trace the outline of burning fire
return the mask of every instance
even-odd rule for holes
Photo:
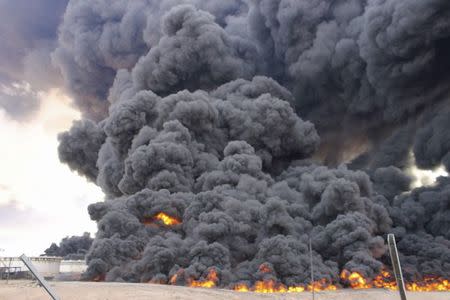
[[[337,286],[332,284],[325,279],[313,282],[312,284],[307,285],[287,286],[272,279],[266,279],[264,280],[256,281],[253,287],[250,287],[244,283],[237,284],[233,289],[240,292],[246,292],[251,291],[259,293],[288,293],[310,291],[314,290],[317,291],[324,291],[337,290]],[[269,274],[274,272],[269,265],[265,264],[261,264],[259,268],[259,272]]]
[[[164,225],[168,226],[172,226],[181,224],[181,221],[174,217],[172,217],[162,212],[159,213],[154,216],[155,217],[144,218],[143,223],[145,225],[155,225],[153,224],[157,221],[161,221]]]
[[[383,269],[375,278],[371,279],[365,278],[361,273],[354,271],[343,270],[340,275],[340,283],[333,284],[330,280],[324,279],[317,280],[312,283],[303,285],[287,286],[275,279],[271,278],[256,281],[252,286],[245,283],[238,283],[233,287],[233,291],[242,292],[271,293],[297,293],[309,291],[334,291],[344,287],[348,287],[352,289],[366,289],[379,288],[393,290],[397,290],[397,286],[394,275],[387,270]],[[450,291],[450,280],[438,277],[428,276],[421,281],[404,284],[407,290],[417,292],[442,291]],[[192,287],[213,288],[219,286],[219,279],[216,269],[211,268],[208,273],[205,279],[201,280],[187,279],[188,286]],[[177,273],[172,276],[169,281],[170,284],[176,284],[178,279],[184,274],[184,269],[180,269]],[[273,275],[273,271],[269,265],[263,264],[259,268],[259,272]]]
[[[178,274],[174,274],[171,278],[169,282],[171,283],[169,284],[173,284],[172,285],[176,283],[178,276]]]
[[[338,289],[336,285],[331,284],[330,282],[325,279],[321,279],[321,280],[313,282],[313,284],[308,285],[307,290],[311,291],[312,290],[314,289],[316,291],[334,291]]]
[[[266,264],[261,264],[259,268],[259,271],[263,273],[271,273],[272,271],[270,267]]]
[[[360,273],[356,272],[351,272],[344,270],[341,274],[341,280],[349,285],[351,288],[356,289],[381,288],[393,290],[397,290],[397,285],[394,276],[388,271],[384,270],[371,281],[364,278]],[[405,283],[405,286],[408,291],[424,292],[429,291],[450,291],[450,281],[439,277],[428,276],[421,281],[409,283]]]
[[[254,286],[250,288],[250,287],[243,283],[238,284],[234,288],[235,291],[242,292],[247,292],[252,291],[258,293],[292,293],[308,291],[312,291],[313,289],[316,291],[332,291],[337,290],[337,286],[334,285],[328,282],[324,279],[305,286],[301,285],[295,286],[286,286],[281,283],[277,283],[274,279],[264,280],[255,282]]]
[[[242,283],[241,284],[237,284],[234,288],[235,291],[242,292],[249,292],[250,290],[248,286],[246,284]]]
[[[431,277],[425,277],[425,278],[422,282],[414,283],[407,283],[406,285],[406,289],[410,291],[424,292],[435,291],[450,291],[450,281],[446,279],[439,278],[433,277],[429,276]]]
[[[244,283],[237,284],[233,289],[239,292],[247,292],[251,291],[259,293],[281,293],[302,292],[315,290],[316,291],[333,291],[338,289],[338,286],[331,283],[323,278],[308,285],[286,286],[272,279],[255,282],[254,286],[250,287]],[[372,280],[366,278],[361,274],[357,272],[351,272],[347,270],[343,270],[340,276],[342,283],[353,289],[363,289],[380,288],[392,290],[397,290],[397,285],[394,276],[388,270],[383,270]],[[412,283],[406,283],[406,289],[409,291],[423,292],[430,291],[450,291],[450,282],[449,280],[436,277],[426,277],[423,281]],[[270,272],[270,270],[265,266],[261,266],[260,271]]]
[[[383,269],[379,275],[378,275],[374,278],[373,283],[374,287],[378,288],[382,288],[392,290],[397,290],[397,285],[395,279],[395,277],[388,271],[384,269]]]
[[[342,281],[348,283],[352,289],[367,289],[372,287],[368,282],[362,275],[357,272],[352,272],[345,270],[344,269],[341,273],[340,277]]]
[[[217,273],[215,269],[210,269],[206,278],[206,280],[200,280],[198,281],[194,280],[190,280],[189,282],[189,286],[192,287],[196,287],[211,288],[216,287],[217,281],[218,283],[218,278]]]
[[[162,221],[165,225],[169,226],[181,224],[181,221],[162,212],[160,212],[154,217],[157,221],[158,220]]]

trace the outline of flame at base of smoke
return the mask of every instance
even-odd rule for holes
[[[340,275],[340,282],[336,283],[331,282],[325,279],[321,279],[309,284],[302,284],[290,286],[285,285],[275,279],[265,279],[256,281],[253,285],[249,285],[243,282],[235,284],[231,289],[237,292],[274,293],[296,293],[316,291],[334,291],[346,288],[358,290],[363,289],[386,289],[394,291],[398,290],[395,278],[390,271],[383,269],[374,279],[365,278],[360,272],[343,270]],[[450,292],[450,280],[435,276],[425,276],[424,278],[415,282],[408,282],[404,284],[408,291],[415,292],[435,292],[437,291]],[[203,279],[199,279],[189,278],[185,281],[182,280],[187,286],[197,288],[215,288],[220,286],[220,278],[216,268],[211,268]],[[161,279],[150,280],[149,283],[156,284],[180,285],[179,279],[184,275],[184,269],[181,269],[171,277],[168,282]],[[99,275],[91,280],[98,282],[105,281],[105,275]],[[272,271],[261,264],[260,271],[267,274]]]
[[[335,291],[342,288],[359,289],[373,289],[375,288],[393,290],[397,290],[396,282],[392,273],[384,269],[375,278],[371,279],[366,278],[358,272],[345,270],[341,272],[339,283],[334,283],[324,278],[309,284],[291,286],[287,286],[274,279],[266,279],[257,281],[251,286],[245,283],[239,283],[233,286],[233,290],[239,292],[274,293],[297,293],[311,291]],[[405,284],[408,291],[420,292],[441,291],[450,291],[450,280],[432,276],[427,276],[422,280],[415,282],[409,282]],[[191,278],[187,280],[188,287],[213,288],[219,286],[219,276],[216,270],[213,268],[208,271],[206,278],[202,280],[196,280]],[[183,271],[182,269],[169,279],[169,284],[175,285],[178,278]],[[266,266],[262,265],[259,270],[269,274],[270,270],[266,269]]]
[[[217,273],[215,269],[211,269],[208,273],[208,274],[205,280],[189,280],[188,284],[190,287],[194,287],[211,288],[216,287],[217,282],[219,281]]]
[[[284,284],[278,283],[272,279],[255,282],[254,286],[250,288],[250,287],[243,283],[237,285],[232,289],[239,292],[250,292],[250,291],[258,293],[296,293],[308,291],[333,291],[338,289],[336,285],[331,284],[324,279],[305,286],[301,285],[295,286],[285,286]]]

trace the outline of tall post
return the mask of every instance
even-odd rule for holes
[[[401,300],[407,300],[405,287],[402,272],[398,253],[396,245],[395,236],[392,234],[388,234],[388,243],[390,255],[395,276]]]
[[[23,254],[19,257],[28,268],[35,277],[44,288],[53,300],[59,300],[59,299],[56,295],[56,294],[47,282],[38,272],[32,263],[29,259],[25,254]]]
[[[312,241],[310,237],[309,239],[309,243],[310,261],[311,279],[312,295],[312,299],[315,300],[315,288],[314,283],[315,285],[314,278],[314,273],[313,262],[312,245]]]
[[[11,271],[11,267],[12,259],[10,256],[9,261],[9,262],[7,270],[7,279],[6,283],[9,284],[9,280]]]
[[[3,262],[3,258],[0,254],[0,261],[3,266],[4,264],[5,270],[6,273],[8,271],[8,267],[4,261]],[[3,273],[4,272],[0,273],[0,279],[4,278],[3,277]],[[4,250],[4,249],[0,248],[0,253],[5,251]]]

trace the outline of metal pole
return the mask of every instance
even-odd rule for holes
[[[11,269],[12,258],[9,258],[9,264],[7,270],[7,279],[6,283],[9,284],[9,280]]]
[[[7,272],[8,271],[8,267],[4,261],[3,262],[3,257],[0,256],[0,260],[1,264],[3,264],[5,268],[5,272]],[[3,271],[0,275],[0,279],[3,279]],[[4,252],[4,249],[0,248],[0,252]],[[6,257],[5,258],[6,260]]]
[[[19,257],[28,268],[44,288],[51,297],[54,300],[60,300],[56,295],[56,294],[45,279],[39,274],[32,263],[29,259],[25,254],[24,254]]]
[[[311,279],[312,295],[312,299],[315,300],[315,294],[314,277],[313,261],[312,248],[312,242],[310,237],[309,239],[309,243],[310,261]]]
[[[392,234],[388,234],[388,242],[390,255],[395,276],[401,300],[407,300],[405,287],[402,272],[398,253],[396,245],[395,236]]]

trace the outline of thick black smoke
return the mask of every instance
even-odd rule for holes
[[[52,243],[52,245],[44,251],[44,255],[51,256],[57,256],[62,257],[67,260],[84,260],[86,255],[92,244],[93,240],[90,236],[90,233],[85,232],[82,236],[76,236],[66,237],[62,239],[58,246],[56,243]]]
[[[179,45],[187,45],[186,40],[180,43],[183,35],[187,38],[192,34],[192,43],[198,33],[194,32],[187,32],[180,37],[174,36],[171,30],[176,29],[177,24],[161,24],[161,17],[174,6],[181,4],[195,4],[204,10],[213,14],[219,24],[224,25],[228,16],[239,15],[247,10],[242,0],[223,1],[219,0],[206,1],[200,0],[167,0],[157,1],[149,0],[119,1],[101,0],[94,3],[90,0],[80,1],[70,1],[64,16],[64,21],[60,27],[59,45],[54,54],[54,60],[59,67],[69,89],[75,97],[75,101],[88,118],[99,120],[106,116],[108,104],[107,99],[109,90],[116,76],[117,71],[121,69],[131,70],[136,64],[138,60],[146,60],[158,65],[158,57],[163,52],[169,48],[175,49]],[[174,64],[174,67],[190,67],[185,62],[176,60],[196,59],[194,51],[202,49],[203,53],[199,57],[206,60],[219,59],[222,55],[221,51],[228,53],[230,66],[223,64],[224,71],[239,72],[231,69],[239,62],[237,57],[233,63],[233,51],[247,51],[240,48],[239,42],[229,40],[221,30],[219,25],[214,25],[212,21],[213,17],[202,13],[203,24],[197,24],[191,23],[192,28],[201,27],[208,30],[208,34],[218,34],[214,45],[204,45],[199,38],[195,49],[189,49],[192,57],[187,57],[187,52],[182,56],[175,57],[176,53],[163,53],[168,56],[159,63],[166,64]],[[156,78],[148,79],[155,83],[170,75],[170,70],[165,71],[161,68],[158,74],[154,74]],[[233,75],[211,73],[212,80],[226,80]],[[174,82],[178,76],[174,74],[169,82],[160,84],[178,84]],[[141,68],[136,76],[144,76],[147,69]],[[157,49],[155,47],[164,35],[168,35]],[[203,40],[212,40],[206,36]],[[194,67],[205,67],[200,64]],[[214,48],[220,52],[214,53]],[[216,28],[209,28],[209,24]],[[155,49],[149,54],[151,48]],[[240,42],[245,45],[245,40]]]
[[[398,247],[402,255],[403,264],[405,265],[405,270],[411,278],[420,278],[421,274],[426,273],[441,276],[449,276],[450,260],[449,252],[450,246],[450,182],[449,177],[439,177],[435,186],[418,188],[409,193],[400,195],[393,198],[393,193],[386,199],[390,202],[385,204],[389,208],[389,212],[394,224],[392,230],[400,240]],[[406,189],[407,178],[397,170],[393,169],[387,169],[380,172],[386,173],[383,180],[382,174],[378,174],[379,179],[374,181],[381,186],[394,188],[395,185],[399,192]]]
[[[435,168],[442,164],[450,173],[450,111],[442,111],[438,113],[423,127],[418,131],[414,146],[414,152],[418,166],[424,168]]]
[[[79,106],[88,118],[75,122],[70,130],[60,135],[59,155],[62,161],[101,187],[107,200],[89,206],[89,214],[98,224],[98,232],[88,254],[88,278],[106,276],[106,280],[167,282],[176,274],[177,284],[204,277],[214,268],[218,273],[220,286],[230,286],[239,282],[251,283],[271,275],[288,286],[308,282],[309,273],[308,239],[312,241],[316,277],[337,281],[341,270],[358,271],[369,277],[375,276],[387,261],[384,239],[388,232],[396,233],[408,278],[419,278],[426,274],[450,276],[448,178],[440,178],[436,186],[410,191],[412,179],[405,172],[415,158],[419,166],[429,168],[449,164],[448,103],[448,76],[450,60],[445,54],[450,48],[450,7],[445,0],[408,1],[303,0],[218,1],[70,1],[64,17],[55,58]],[[168,226],[156,217],[162,212],[176,221]],[[348,167],[341,163],[347,157],[357,157]],[[325,158],[325,164],[312,160],[313,156]],[[260,265],[266,265],[270,272],[260,272]]]

